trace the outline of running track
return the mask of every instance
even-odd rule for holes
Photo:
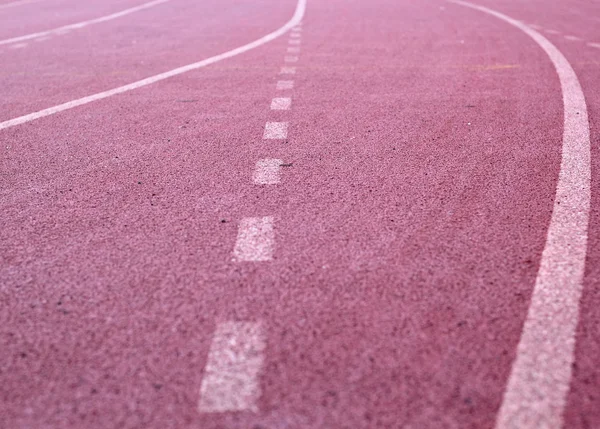
[[[145,1],[0,0],[0,345],[0,428],[292,428],[600,428],[600,133],[600,4],[582,0],[476,0],[475,4],[437,0],[261,0]]]

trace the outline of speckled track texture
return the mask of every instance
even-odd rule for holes
[[[527,34],[493,16],[444,0],[308,0],[300,25],[248,51],[165,80],[15,126],[0,129],[0,428],[13,429],[446,429],[509,429],[497,423],[531,302],[555,202],[563,142],[563,96],[555,68],[546,53]],[[145,0],[0,0],[0,41],[50,30],[45,36],[0,45],[0,123],[115,88],[236,49],[280,29],[298,13],[296,0],[167,0],[116,18],[64,31],[54,30],[142,5]],[[531,428],[600,428],[600,20],[600,3],[588,0],[472,0],[532,27],[560,50],[577,75],[587,104],[591,147],[591,196],[585,268],[575,330],[572,370],[560,418]]]

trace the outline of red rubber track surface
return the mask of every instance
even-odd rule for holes
[[[550,220],[560,163],[563,116],[560,86],[550,59],[528,36],[496,18],[443,1],[309,0],[303,25],[301,54],[294,77],[278,75],[287,46],[287,36],[234,58],[145,87],[0,132],[0,380],[0,427],[16,428],[493,428],[528,308]],[[265,0],[250,2],[173,0],[149,9],[14,50],[4,47],[0,53],[0,121],[118,86],[236,48],[281,27],[293,14],[293,1]],[[599,198],[600,52],[584,42],[600,42],[599,6],[575,0],[482,0],[482,4],[523,21],[561,32],[545,35],[567,56],[580,80],[588,103],[592,146],[592,199],[587,263],[573,377],[565,415],[565,428],[586,428],[600,426],[600,317],[600,204]],[[229,320],[262,321],[267,339],[258,412],[199,413],[197,407],[203,373],[216,323]],[[111,13],[142,3],[46,0],[0,11],[0,35],[12,37]],[[276,237],[275,259],[266,263],[239,263],[231,260],[240,218],[274,216]],[[288,162],[278,186],[256,186],[251,179],[255,161],[269,156]],[[291,112],[269,111],[278,78],[295,80]],[[287,141],[262,141],[264,122],[289,121]],[[55,7],[69,12],[49,21]],[[566,41],[561,34],[576,35],[584,41]]]

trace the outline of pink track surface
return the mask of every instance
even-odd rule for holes
[[[0,132],[0,428],[324,428],[493,428],[526,316],[550,220],[560,163],[563,123],[562,97],[556,73],[546,54],[522,32],[493,17],[439,0],[309,0],[303,24],[301,52],[295,76],[278,75],[288,45],[286,36],[234,58],[148,86]],[[147,77],[236,48],[281,27],[294,14],[294,1],[174,0],[152,8],[16,49],[0,45],[0,122]],[[588,45],[600,41],[600,6],[579,0],[483,0],[479,3],[558,34],[541,32],[562,51],[578,74],[588,105],[592,145],[592,202],[587,259],[573,376],[564,416],[564,428],[600,428],[600,132],[600,49]],[[262,321],[267,337],[258,412],[199,413],[198,395],[215,325],[226,320]],[[0,37],[9,38],[115,12],[144,2],[45,0],[0,10]],[[277,243],[273,262],[259,263],[231,261],[240,218],[274,216]],[[271,156],[287,163],[278,186],[256,186],[251,179],[255,161]],[[269,111],[278,79],[294,79],[290,112]],[[289,121],[287,141],[261,140],[266,121]]]

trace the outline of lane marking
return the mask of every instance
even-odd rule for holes
[[[284,162],[280,159],[262,159],[257,161],[253,175],[253,182],[256,184],[271,185],[280,183],[280,174],[281,166]]]
[[[599,48],[600,50],[600,43],[598,43],[588,42],[587,45],[588,46],[596,48]]]
[[[555,34],[560,34],[560,32],[555,30],[549,29],[544,30],[546,33],[551,34],[557,35]]]
[[[299,38],[302,36],[300,35],[302,34],[298,33],[291,32],[290,35],[291,38]]]
[[[590,138],[587,108],[584,95],[574,70],[560,51],[542,35],[514,19],[488,8],[457,0],[448,0],[454,3],[469,7],[492,15],[520,29],[532,38],[546,53],[554,65],[559,78],[563,98],[564,122],[562,157],[553,211],[529,309],[496,424],[496,429],[521,428],[562,429],[563,413],[570,384],[575,344],[575,333],[579,316],[579,301],[581,296],[587,246],[587,234],[591,195]]]
[[[300,51],[300,47],[288,47],[287,50],[288,53],[299,53]]]
[[[285,81],[277,81],[276,85],[276,89],[279,90],[286,90],[293,89],[294,85],[294,81],[287,80]]]
[[[280,74],[295,74],[296,72],[296,67],[283,66],[282,68],[281,66]]]
[[[291,106],[291,98],[285,97],[276,97],[278,98],[273,98],[271,104],[270,109],[273,110],[289,110]]]
[[[541,25],[533,24],[528,24],[528,26],[536,30],[543,30],[543,27],[539,26]]]
[[[12,38],[8,39],[0,40],[0,45],[9,44],[52,34],[63,34],[74,29],[80,29],[90,25],[108,21],[145,9],[170,1],[171,0],[153,0],[153,1],[131,8],[99,18],[59,27],[54,29]]]
[[[0,5],[0,9],[8,8],[17,6],[25,4],[37,2],[41,1],[43,0],[23,0],[21,1],[17,1],[5,4]]]
[[[294,45],[299,45],[301,44],[301,40],[299,39],[290,39],[288,42],[289,44]]]
[[[248,261],[253,262],[270,261],[273,257],[274,239],[273,217],[268,216],[266,217],[261,217],[245,218],[240,221],[237,238],[233,253],[235,261]]]
[[[250,322],[226,322],[218,324],[212,341],[200,390],[200,399],[198,405],[199,412],[203,413],[237,411],[247,411],[258,412],[258,402],[261,393],[259,379],[259,374],[262,368],[266,344],[262,327],[260,323]]]
[[[21,49],[29,45],[26,43],[20,43],[18,44],[12,45],[7,48],[10,49]]]
[[[297,62],[299,58],[298,56],[285,56],[284,59],[285,62]]]
[[[306,0],[298,0],[294,14],[288,22],[278,29],[254,41],[242,46],[212,57],[162,73],[119,87],[92,95],[81,98],[9,120],[0,123],[0,130],[15,126],[96,101],[152,84],[189,71],[198,69],[241,54],[263,45],[279,37],[284,34],[301,20],[305,12],[306,4]],[[295,73],[295,67],[291,74]]]
[[[33,40],[36,42],[40,42],[45,41],[50,39],[52,37],[46,36],[42,37],[39,38]]]
[[[576,36],[568,35],[564,36],[565,39],[571,41],[581,41],[582,39]]]
[[[287,139],[288,123],[286,122],[267,122],[265,126],[264,134],[262,139]]]

